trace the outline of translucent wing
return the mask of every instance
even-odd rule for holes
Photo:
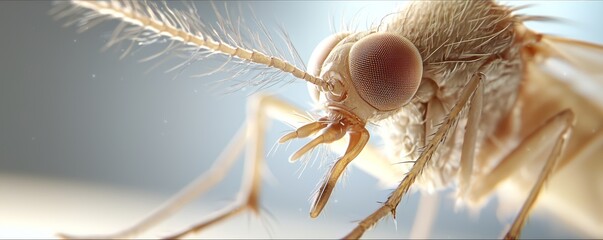
[[[543,54],[548,54],[548,57],[553,57],[562,59],[573,65],[575,67],[588,73],[600,76],[603,75],[603,70],[601,67],[601,58],[603,55],[603,46],[591,43],[549,35],[543,35],[541,42],[542,47],[541,50]]]
[[[600,92],[603,88],[603,46],[571,39],[548,35],[541,35],[540,43],[534,45],[534,58],[536,64],[541,64],[542,69],[550,76],[565,82],[569,87],[590,99],[603,110],[603,96]]]
[[[524,69],[524,78],[519,99],[520,103],[520,111],[517,129],[520,137],[530,132],[550,116],[565,109],[571,109],[576,117],[571,136],[558,164],[553,177],[547,181],[545,188],[538,199],[540,207],[543,207],[568,225],[583,232],[588,237],[603,237],[603,209],[599,206],[603,199],[603,162],[600,158],[603,154],[603,97],[601,93],[603,89],[603,46],[554,36],[538,34],[526,29],[523,53]],[[528,163],[523,171],[518,172],[498,192],[503,204],[499,210],[501,214],[515,213],[530,189],[542,165],[541,159],[527,159]]]

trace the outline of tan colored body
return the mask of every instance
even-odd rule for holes
[[[359,223],[346,237],[357,238],[381,219],[395,212],[400,201],[412,185],[431,191],[457,184],[459,191],[458,197],[470,206],[479,206],[494,190],[506,197],[523,204],[509,210],[520,213],[505,237],[517,238],[534,202],[539,200],[563,218],[578,221],[577,226],[597,236],[603,236],[601,208],[596,205],[603,200],[601,177],[597,176],[601,169],[603,111],[600,106],[566,85],[535,68],[543,52],[555,50],[541,42],[544,37],[527,30],[522,23],[530,17],[514,16],[513,9],[488,1],[414,1],[372,31],[344,34],[325,50],[326,55],[308,65],[318,67],[307,73],[280,58],[266,55],[262,52],[228,44],[229,39],[222,39],[191,19],[197,15],[168,11],[166,18],[153,3],[117,2],[94,4],[84,1],[74,1],[66,13],[90,14],[100,18],[120,18],[141,32],[153,33],[142,40],[156,40],[156,36],[167,36],[171,41],[205,50],[211,55],[218,53],[291,74],[312,84],[314,91],[320,91],[326,116],[302,126],[281,138],[281,142],[319,135],[291,156],[292,162],[321,143],[345,152],[332,166],[317,192],[310,215],[316,218],[326,205],[338,179],[349,163],[356,159],[369,172],[380,178],[393,178],[401,182],[383,205]],[[245,144],[247,165],[240,198],[211,218],[172,236],[180,237],[247,210],[259,212],[258,199],[262,173],[265,126],[268,117],[300,125],[301,110],[272,97],[260,95],[249,102],[247,120],[212,170],[195,181],[166,204],[136,225],[108,237],[118,237],[134,235],[151,227],[215,184],[223,176]],[[403,53],[376,64],[381,68],[405,54],[407,62],[399,64],[418,65],[421,74],[407,74],[418,78],[387,82],[402,85],[406,84],[418,87],[405,92],[412,100],[396,102],[400,109],[381,108],[386,99],[376,91],[377,101],[369,102],[362,96],[367,96],[367,86],[351,75],[352,59],[357,59],[365,51],[360,46],[382,45],[404,37]],[[387,147],[385,157],[368,144],[369,132],[365,127],[366,123],[378,125]],[[409,160],[414,162],[410,168],[394,170],[391,164]],[[134,41],[141,41],[138,33],[121,33]],[[372,84],[381,85],[382,76],[366,79]],[[366,45],[366,39],[385,41]],[[349,141],[347,148],[341,140],[345,135]],[[88,18],[81,18],[82,26],[89,24]],[[110,44],[123,40],[114,36]]]
[[[513,18],[511,11],[490,1],[437,1],[429,2],[417,1],[408,5],[386,26],[385,31],[395,32],[411,40],[422,54],[424,66],[422,87],[425,91],[420,90],[412,103],[406,106],[397,114],[378,125],[384,125],[380,133],[384,138],[392,159],[398,161],[415,160],[420,154],[419,149],[424,148],[437,126],[446,116],[459,97],[461,90],[469,81],[473,74],[480,72],[485,74],[484,113],[479,125],[478,146],[493,134],[502,118],[510,112],[517,97],[522,74],[521,58],[519,52],[522,43],[515,42],[514,24],[518,20]],[[419,179],[419,184],[431,191],[454,183],[459,166],[460,152],[465,125],[465,120],[460,120],[456,131],[447,139],[447,143],[436,152],[436,158]]]
[[[511,11],[490,1],[440,1],[426,2],[418,1],[410,4],[387,25],[386,31],[395,31],[413,41],[423,56],[425,69],[423,83],[433,91],[419,92],[416,99],[397,114],[380,123],[390,159],[398,162],[416,160],[434,132],[434,125],[439,124],[446,116],[472,75],[479,71],[485,74],[484,107],[479,129],[473,175],[479,177],[486,175],[529,134],[536,130],[547,119],[566,109],[573,111],[576,120],[573,131],[554,174],[545,187],[539,199],[540,204],[575,227],[593,236],[603,236],[603,207],[599,207],[603,199],[603,143],[600,139],[603,133],[603,111],[601,106],[563,82],[528,70],[525,62],[534,60],[524,48],[535,40],[529,36],[524,37],[525,29],[520,19],[513,16]],[[419,187],[429,191],[459,182],[460,151],[466,126],[466,117],[461,117],[456,130],[436,153],[434,159],[417,180]],[[503,184],[496,186],[479,186],[499,193],[501,206],[509,214],[515,214],[532,188],[546,160],[545,156],[539,159],[526,159],[526,165]],[[484,202],[486,194],[475,196],[470,194],[465,203],[473,207],[480,207]],[[487,29],[477,28],[485,25],[492,25]],[[569,79],[577,82],[589,79]]]

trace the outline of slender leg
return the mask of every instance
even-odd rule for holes
[[[470,200],[477,201],[486,196],[497,187],[497,185],[510,177],[524,166],[530,163],[526,160],[537,160],[541,157],[545,157],[546,159],[534,186],[532,188],[519,213],[513,223],[510,229],[504,237],[508,239],[513,239],[518,237],[530,210],[533,206],[545,182],[552,174],[557,162],[562,155],[563,149],[571,132],[574,119],[574,113],[570,110],[565,110],[547,120],[547,122],[529,135],[488,174],[476,178],[473,186],[467,193]]]
[[[459,193],[462,195],[469,187],[473,170],[477,136],[483,105],[482,101],[484,92],[483,85],[480,85],[476,91],[469,105],[468,119],[466,125],[463,140],[459,173],[460,178],[459,185]]]
[[[562,112],[556,119],[565,131],[562,132],[562,135],[557,137],[552,150],[549,155],[545,165],[539,175],[536,183],[514,221],[511,227],[505,236],[505,239],[516,239],[520,234],[529,213],[536,201],[544,184],[552,174],[553,170],[563,153],[563,149],[566,144],[572,129],[572,124],[574,120],[574,116],[571,110]]]
[[[133,226],[118,232],[112,234],[102,235],[88,235],[84,236],[59,233],[59,237],[71,239],[102,239],[123,238],[132,237],[149,229],[181,209],[185,205],[213,186],[221,181],[230,169],[242,150],[244,145],[245,135],[245,127],[243,126],[237,133],[210,169],[201,175],[182,190],[142,220]]]
[[[258,213],[258,196],[260,188],[261,172],[261,167],[263,163],[265,126],[269,118],[288,123],[297,127],[308,121],[304,116],[304,111],[273,96],[259,94],[251,97],[248,107],[248,118],[241,128],[210,169],[149,215],[133,226],[113,234],[89,236],[81,236],[65,234],[58,234],[63,238],[88,238],[103,239],[132,237],[151,228],[175,213],[185,205],[221,181],[230,169],[246,144],[251,144],[247,146],[245,171],[239,196],[233,203],[209,216],[203,221],[167,238],[179,238],[236,215],[248,209]],[[397,181],[403,173],[397,170],[387,158],[380,154],[378,149],[371,145],[367,145],[353,163],[365,171],[379,179],[383,183],[391,183]],[[341,140],[328,145],[334,152],[344,152],[347,144]]]
[[[264,137],[268,118],[274,119],[286,122],[297,127],[309,119],[302,118],[303,112],[299,109],[281,100],[269,95],[257,95],[251,99],[248,106],[247,133],[247,143],[250,144],[247,148],[246,157],[246,171],[238,200],[228,207],[214,217],[201,222],[174,235],[167,238],[179,238],[193,232],[198,231],[214,223],[239,213],[247,208],[257,213],[259,212],[258,204],[261,176],[261,167],[263,166],[264,150]],[[344,145],[340,142],[337,146]]]
[[[459,172],[460,179],[458,193],[461,196],[469,187],[473,170],[478,126],[481,118],[483,93],[483,85],[480,84],[469,104],[468,120],[466,124],[461,155],[461,162]],[[411,229],[410,238],[415,239],[424,239],[428,238],[433,224],[437,215],[438,199],[437,193],[432,193],[422,192],[415,220]]]
[[[603,208],[600,207],[603,200],[603,175],[601,174],[603,167],[603,161],[600,160],[603,155],[603,135],[600,130],[592,139],[582,142],[582,147],[579,153],[569,157],[565,155],[569,150],[569,143],[563,157],[557,164],[553,173],[553,177],[549,179],[544,188],[546,189],[539,198],[538,205],[541,205],[570,227],[579,229],[587,235],[596,238],[603,239]],[[572,136],[570,142],[576,139]]]
[[[401,199],[406,193],[427,164],[431,159],[431,157],[441,143],[445,141],[446,137],[457,121],[461,111],[470,101],[476,92],[483,83],[483,74],[475,74],[464,89],[455,105],[434,136],[411,169],[398,186],[392,193],[384,204],[370,215],[363,220],[347,235],[343,238],[349,239],[352,238],[356,239],[361,237],[368,228],[390,213],[395,217],[395,210]]]
[[[535,130],[518,144],[518,147],[511,152],[490,172],[486,174],[478,176],[474,181],[466,196],[469,201],[478,202],[484,197],[489,195],[501,183],[510,177],[525,165],[530,163],[525,160],[539,160],[542,155],[552,150],[552,149],[558,141],[564,141],[565,136],[563,134],[571,130],[571,119],[564,119],[573,116],[572,112],[568,110],[559,113],[547,120],[546,123]]]
[[[263,159],[264,151],[264,143],[263,138],[267,121],[267,117],[285,122],[295,126],[300,126],[309,120],[302,117],[302,111],[294,106],[272,96],[264,95],[257,95],[251,102],[248,112],[248,129],[253,128],[248,133],[248,137],[249,143],[254,145],[248,147],[246,159],[248,165],[246,168],[248,172],[245,176],[243,186],[241,190],[241,200],[234,203],[216,216],[210,219],[197,224],[183,231],[167,238],[180,238],[190,233],[204,228],[213,223],[227,218],[240,212],[247,207],[257,212],[257,200],[259,192],[261,159]],[[380,154],[375,147],[367,144],[357,157],[355,164],[365,171],[386,183],[399,178],[403,173],[397,170],[392,166],[392,162]],[[347,146],[345,138],[327,145],[334,151],[340,153],[345,151]],[[254,181],[249,181],[250,177]]]
[[[248,208],[258,212],[258,197],[260,181],[260,170],[263,163],[264,130],[266,115],[294,125],[299,125],[308,119],[303,118],[303,111],[274,97],[265,95],[257,95],[250,98],[250,103],[248,109],[250,116],[209,170],[201,175],[173,197],[138,223],[131,227],[115,233],[104,235],[82,236],[66,234],[58,234],[63,238],[93,238],[100,239],[132,237],[151,228],[176,212],[188,203],[218,183],[224,178],[243,149],[246,143],[252,144],[247,147],[245,173],[239,197],[234,203],[215,213],[202,223],[188,230],[172,236],[178,237],[220,221],[237,214]]]

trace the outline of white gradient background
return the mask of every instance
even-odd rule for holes
[[[135,222],[209,167],[244,120],[246,98],[252,91],[224,95],[211,92],[207,86],[212,78],[189,78],[201,64],[194,65],[183,75],[175,79],[173,74],[164,74],[165,66],[144,74],[154,63],[138,63],[139,59],[151,53],[147,50],[119,61],[119,47],[100,53],[115,24],[105,24],[78,35],[73,27],[63,28],[47,14],[52,4],[48,1],[0,1],[0,195],[0,238],[52,237],[54,231],[77,233],[106,233]],[[308,216],[310,195],[327,168],[310,165],[299,178],[300,164],[289,164],[286,157],[306,141],[297,141],[287,149],[283,147],[266,159],[274,178],[263,185],[262,204],[274,216],[268,224],[248,213],[202,233],[197,237],[292,238],[333,238],[342,236],[354,226],[353,221],[363,218],[378,206],[376,202],[385,200],[390,190],[378,188],[376,180],[353,167],[344,184],[339,185],[322,215],[316,220]],[[279,23],[285,27],[302,58],[306,61],[315,45],[330,33],[329,19],[350,19],[358,12],[356,23],[360,29],[395,9],[397,2],[317,2],[269,1],[249,3],[263,22],[268,24]],[[603,44],[603,33],[601,29],[603,2],[595,1],[578,2],[542,1],[524,13],[561,17],[571,20],[570,24],[547,23],[529,25],[541,32],[558,34]],[[441,196],[439,215],[432,236],[490,238],[499,237],[506,223],[497,219],[494,199],[475,219],[466,211],[455,212],[448,191]],[[240,162],[224,182],[176,216],[145,235],[152,237],[175,231],[196,221],[212,210],[224,205],[236,195],[242,168]],[[364,236],[382,238],[406,238],[417,208],[417,195],[412,195],[403,200],[398,209],[397,228],[389,218]],[[540,210],[528,221],[523,237],[551,238],[580,237],[580,233]],[[310,102],[304,82],[295,82],[268,89],[297,105],[308,108]],[[290,127],[274,122],[267,138],[268,147]],[[205,2],[198,2],[200,11],[207,11]]]

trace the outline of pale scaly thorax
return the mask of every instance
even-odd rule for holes
[[[451,1],[418,2],[408,5],[385,26],[384,31],[395,32],[407,38],[415,44],[422,56],[424,66],[423,79],[418,92],[413,101],[388,118],[378,123],[389,156],[399,162],[416,160],[425,145],[456,102],[461,91],[474,74],[481,73],[485,74],[483,112],[479,127],[477,146],[478,150],[482,142],[492,135],[501,119],[508,114],[517,98],[517,92],[521,79],[520,44],[516,42],[514,28],[518,23],[509,9],[489,1],[463,1],[463,5]],[[449,135],[445,143],[435,154],[432,163],[423,173],[418,182],[423,189],[432,190],[447,186],[454,181],[458,170],[466,120],[465,115],[458,121],[456,130]],[[413,164],[398,164],[402,171],[407,171]],[[464,6],[467,4],[476,4],[481,6]],[[476,165],[481,165],[477,159]]]

